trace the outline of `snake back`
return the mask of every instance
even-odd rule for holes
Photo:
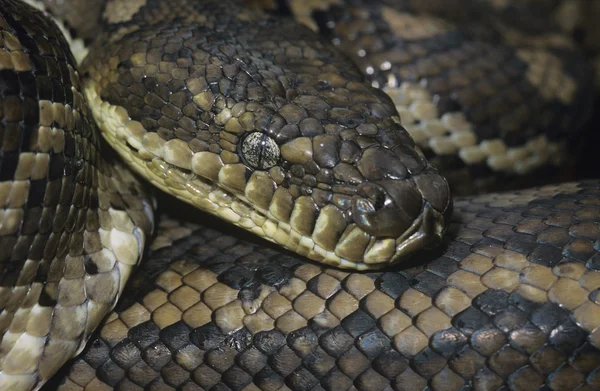
[[[167,208],[176,218],[164,214],[145,266],[133,276],[126,297],[110,316],[89,348],[73,365],[61,390],[190,390],[224,389],[241,390],[431,390],[435,391],[480,390],[593,390],[600,387],[600,251],[600,182],[592,181],[507,193],[458,198],[448,234],[441,250],[418,253],[409,267],[374,273],[357,273],[305,263],[303,259],[239,233],[227,233],[211,220],[200,227],[188,211],[177,213],[177,204]]]
[[[308,2],[291,0],[286,2],[294,16],[320,33],[352,59],[370,82],[390,95],[400,115],[401,123],[434,166],[438,167],[448,180],[454,194],[473,194],[502,189],[532,186],[538,178],[561,178],[559,173],[570,171],[576,157],[576,145],[582,142],[581,131],[591,113],[594,89],[590,65],[580,49],[560,29],[556,23],[527,7],[507,6],[498,12],[483,1],[409,1],[405,0]]]
[[[581,390],[600,388],[599,213],[599,183],[591,181],[453,199],[452,193],[477,193],[541,179],[568,168],[576,156],[571,148],[591,107],[592,76],[582,54],[553,24],[507,6],[493,12],[487,1],[314,1],[166,0],[31,0],[43,13],[14,0],[0,0],[0,279],[0,388],[36,390],[83,347],[102,319],[117,304],[82,355],[57,380],[65,390],[145,389],[388,390],[532,389]],[[126,283],[153,231],[155,202],[130,170],[185,203],[163,198],[163,208],[177,217],[162,216],[147,258],[130,283]]]
[[[153,230],[153,207],[142,188],[124,166],[108,162],[100,153],[100,138],[80,90],[79,78],[72,55],[62,34],[53,22],[28,6],[9,0],[0,2],[0,298],[0,389],[29,389],[42,384],[82,348],[102,319],[115,304],[132,269],[139,262],[146,240]]]

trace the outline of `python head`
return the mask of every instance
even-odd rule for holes
[[[137,26],[135,21],[148,16],[135,15],[117,27],[83,63],[86,95],[106,139],[136,171],[160,188],[197,207],[308,258],[334,266],[361,270],[384,267],[407,258],[416,250],[442,237],[452,207],[447,181],[429,164],[400,123],[397,112],[388,96],[367,84],[354,65],[308,29],[291,21],[275,21],[254,10],[228,10],[237,2],[181,2],[171,8],[173,18],[152,25],[152,31]]]

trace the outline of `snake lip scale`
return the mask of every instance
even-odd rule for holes
[[[387,111],[393,110],[390,98],[373,89],[352,81],[348,86],[366,95],[360,108],[349,110],[339,100],[340,90],[322,86],[322,82],[305,77],[301,67],[330,62],[328,57],[319,58],[320,42],[314,42],[315,58],[285,65],[269,59],[254,58],[240,35],[230,37],[231,31],[222,32],[215,38],[230,40],[233,46],[227,48],[231,53],[222,59],[221,49],[210,42],[205,43],[203,27],[179,26],[188,40],[175,46],[202,48],[202,52],[216,56],[237,83],[248,83],[248,90],[264,77],[259,72],[280,73],[295,84],[293,103],[271,102],[261,94],[248,103],[237,102],[218,87],[206,85],[210,77],[180,82],[182,88],[137,109],[126,110],[124,96],[119,95],[123,87],[146,89],[158,82],[161,75],[151,76],[148,72],[155,72],[145,53],[131,53],[135,47],[169,34],[173,26],[137,29],[101,52],[93,50],[81,66],[89,77],[83,87],[95,118],[107,137],[126,161],[135,163],[134,169],[145,177],[151,177],[154,184],[201,208],[309,258],[342,267],[362,269],[385,266],[404,258],[416,249],[440,237],[445,228],[444,215],[451,210],[448,184],[416,149],[404,131]],[[186,143],[180,139],[164,140],[158,136],[162,124],[182,122],[181,115],[191,106],[191,101],[214,117],[207,122],[202,141]],[[340,119],[347,127],[356,126],[358,144],[341,135],[328,134],[315,119],[324,115]],[[175,100],[181,106],[164,115],[154,108],[163,105],[161,99]],[[285,132],[300,127],[306,136],[285,141]],[[248,151],[252,156],[241,156],[245,161],[268,165],[257,167],[241,162],[238,151]],[[258,132],[265,132],[259,147],[251,145]],[[225,129],[213,140],[211,127],[216,125]],[[234,202],[237,208],[252,209],[251,215],[241,215],[232,206]],[[330,86],[341,82],[334,73],[328,73]],[[255,40],[262,46],[263,32],[257,30]],[[330,122],[331,132],[339,133],[342,129]],[[264,81],[257,89],[275,87]],[[355,68],[348,68],[348,77],[360,79],[352,75]],[[203,116],[189,109],[192,118]],[[319,99],[307,94],[320,93]],[[249,13],[248,18],[263,18]],[[329,107],[327,114],[319,112]],[[284,164],[274,165],[280,159]]]
[[[0,390],[245,390],[577,390],[600,389],[600,183],[591,179],[547,185],[545,172],[565,178],[575,157],[569,147],[591,109],[591,71],[579,49],[549,21],[518,5],[490,0],[334,0],[321,2],[288,0],[0,0]]]
[[[402,202],[404,184],[400,180],[395,183],[389,180],[381,185],[374,183],[361,185],[351,201],[351,211],[356,225],[346,228],[346,236],[336,220],[337,216],[329,217],[329,210],[338,215],[339,208],[324,209],[327,217],[310,217],[310,211],[294,210],[287,221],[279,221],[276,209],[278,198],[274,199],[269,206],[268,200],[262,202],[265,207],[251,206],[255,196],[251,191],[256,186],[272,186],[269,182],[257,184],[249,182],[244,192],[228,183],[228,166],[217,167],[218,173],[207,172],[205,159],[215,159],[211,154],[201,152],[191,158],[191,162],[179,163],[183,167],[173,166],[147,151],[129,130],[135,121],[110,117],[117,109],[101,101],[91,87],[87,87],[89,101],[97,102],[98,112],[92,108],[96,120],[105,127],[105,135],[123,158],[136,163],[132,168],[145,177],[150,179],[154,185],[183,199],[206,211],[216,211],[220,217],[290,249],[302,253],[309,258],[337,266],[362,270],[377,267],[384,267],[406,258],[417,249],[438,242],[446,227],[443,214],[426,202],[412,210],[409,215],[398,209],[396,201],[390,197],[384,186],[388,186]],[[360,231],[362,235],[369,235],[370,245],[361,249],[358,255],[343,252],[329,240],[320,240],[316,237],[322,232],[328,232],[332,230],[339,231],[338,238],[343,243],[342,238],[352,241],[358,234],[352,230]],[[256,216],[250,221],[243,219],[231,208],[232,198],[237,200],[244,208],[252,207]],[[315,226],[312,232],[297,226],[303,223],[294,220],[309,219],[308,224]],[[441,198],[450,192],[442,185]],[[407,188],[408,197],[414,197],[414,190]],[[451,211],[451,206],[447,205],[444,210],[445,215]],[[217,184],[209,180],[215,178],[224,180]],[[180,168],[191,167],[181,176]],[[384,198],[380,205],[373,198]],[[174,191],[171,183],[180,182]],[[219,193],[212,200],[210,194]],[[255,220],[264,226],[256,226]],[[399,190],[393,189],[397,182]],[[332,219],[332,226],[327,226]]]

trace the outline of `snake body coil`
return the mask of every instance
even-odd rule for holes
[[[16,0],[1,0],[0,108],[2,132],[0,166],[0,389],[36,390],[83,347],[104,316],[120,302],[61,383],[61,390],[331,389],[394,390],[525,389],[582,390],[600,387],[600,302],[596,296],[600,285],[600,183],[592,181],[454,199],[449,190],[480,192],[567,166],[570,143],[589,112],[591,91],[587,65],[569,39],[532,18],[525,30],[516,15],[491,13],[479,2],[462,2],[464,15],[449,11],[445,2],[354,1],[312,9],[311,2],[245,2],[229,0],[31,1],[62,21],[62,33],[75,35],[68,45],[59,28],[42,13]],[[127,280],[154,228],[154,201],[125,165],[153,185],[185,202],[165,201],[186,214],[177,219],[162,216],[148,255],[128,286]],[[234,233],[212,218],[196,213],[197,208],[239,227]],[[109,146],[100,140],[96,123]]]
[[[600,183],[596,181],[502,194],[457,198],[447,237],[440,250],[420,254],[404,269],[365,274],[307,264],[302,258],[216,228],[164,217],[144,267],[133,277],[123,300],[109,318],[90,347],[73,365],[61,390],[95,390],[107,386],[120,390],[282,389],[301,390],[502,390],[593,390],[600,387],[600,352],[597,341],[600,313],[597,299],[600,286],[598,243],[600,232],[598,228]]]
[[[132,269],[140,260],[145,243],[153,228],[152,206],[141,187],[125,167],[113,161],[109,162],[101,155],[99,134],[79,89],[79,77],[67,44],[58,28],[47,18],[26,8],[20,2],[3,1],[0,11],[0,26],[2,43],[1,78],[1,128],[2,140],[0,166],[0,282],[0,308],[1,351],[0,388],[7,390],[30,389],[51,377],[67,360],[81,350],[89,337],[119,297]]]

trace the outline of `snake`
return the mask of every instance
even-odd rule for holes
[[[590,114],[594,91],[592,69],[579,48],[551,22],[508,5],[498,9],[479,0],[282,1],[200,0],[51,0],[39,1],[0,0],[0,390],[371,390],[591,390],[600,388],[600,180],[572,178],[579,136]]]

